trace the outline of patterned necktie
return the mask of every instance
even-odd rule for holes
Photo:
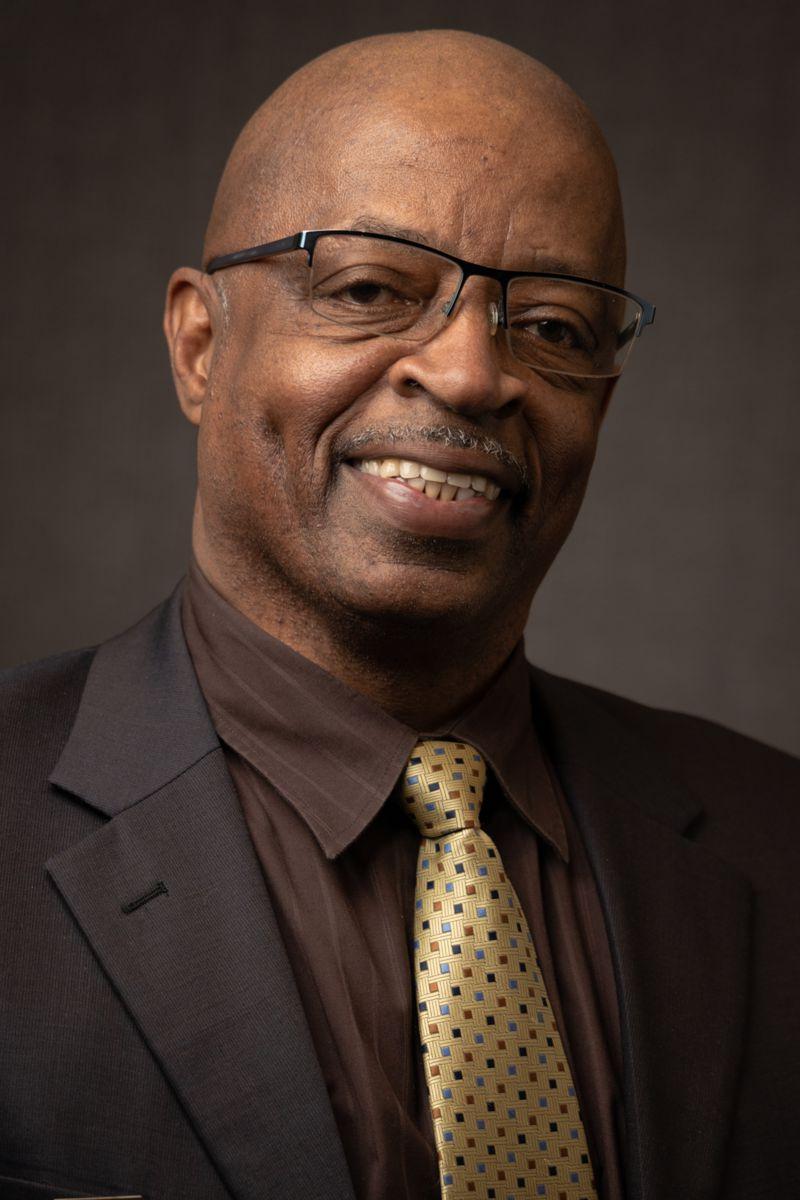
[[[525,1200],[530,1196],[551,1200],[596,1200],[595,1182],[572,1077],[544,984],[529,927],[492,839],[479,828],[479,814],[486,774],[484,759],[472,746],[460,742],[424,740],[413,749],[403,780],[403,800],[423,836],[418,859],[415,905],[415,969],[422,1050],[437,1147],[443,1200]]]

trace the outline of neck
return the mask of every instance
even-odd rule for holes
[[[311,611],[299,596],[290,597],[233,567],[223,568],[195,544],[195,558],[213,588],[257,626],[379,705],[384,711],[414,729],[428,733],[445,726],[475,703],[500,671],[522,635],[524,615],[515,623],[507,613],[489,629],[485,622],[455,622],[446,618],[423,622],[392,616],[339,612],[334,614]]]

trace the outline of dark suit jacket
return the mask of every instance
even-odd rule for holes
[[[135,628],[94,650],[69,653],[8,672],[2,684],[0,946],[0,1195],[5,1200],[130,1193],[163,1200],[353,1200],[351,1184],[323,1080],[260,870],[183,640],[176,593]],[[652,709],[532,668],[534,711],[587,845],[607,921],[620,998],[628,1149],[626,1180],[630,1200],[789,1200],[800,1195],[800,971],[797,952],[800,761],[703,720]]]

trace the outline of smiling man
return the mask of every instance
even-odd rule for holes
[[[256,623],[413,725],[427,728],[460,710],[487,686],[520,638],[532,597],[577,514],[618,363],[631,343],[608,345],[641,311],[618,292],[551,279],[517,277],[504,290],[490,274],[469,276],[440,252],[510,272],[552,271],[621,286],[626,251],[615,169],[594,122],[574,94],[548,70],[513,49],[467,35],[428,34],[355,43],[317,61],[290,79],[252,118],[233,151],[218,192],[204,251],[211,275],[179,270],[171,283],[166,326],[183,410],[199,427],[200,481],[194,531],[196,559],[208,580]],[[303,230],[344,230],[272,255],[234,253]]]
[[[14,857],[1,882],[14,916],[4,923],[0,1191],[4,1198],[129,1195],[159,1200],[523,1200],[711,1200],[793,1195],[797,1190],[798,971],[791,918],[797,910],[797,761],[709,722],[636,704],[528,666],[521,641],[532,598],[577,517],[615,381],[655,310],[625,288],[625,241],[615,166],[598,128],[578,97],[545,67],[510,47],[465,33],[430,32],[369,39],[336,49],[292,76],[255,114],[234,146],[215,199],[201,269],[180,268],[169,281],[165,327],[181,409],[198,430],[198,482],[190,570],[171,598],[133,629],[104,645],[8,673],[2,844]]]

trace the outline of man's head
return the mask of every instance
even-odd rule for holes
[[[354,332],[315,319],[309,308],[307,255],[301,250],[208,275],[183,268],[171,280],[166,321],[178,391],[185,414],[199,426],[199,482],[194,544],[202,566],[253,607],[279,603],[324,624],[393,626],[434,621],[439,629],[496,630],[503,638],[518,638],[534,592],[572,526],[583,495],[613,379],[574,379],[536,371],[513,355],[506,337],[495,335],[497,285],[487,278],[468,278],[457,307],[435,336],[419,341]],[[309,229],[370,229],[403,235],[474,263],[523,271],[554,270],[618,286],[624,283],[625,247],[617,179],[610,153],[585,106],[555,74],[512,47],[466,33],[432,31],[366,39],[334,50],[296,72],[252,117],[232,151],[217,193],[204,247],[204,261]],[[502,489],[498,498],[431,499],[408,485],[364,472],[363,462],[407,460],[459,475],[484,477]]]

